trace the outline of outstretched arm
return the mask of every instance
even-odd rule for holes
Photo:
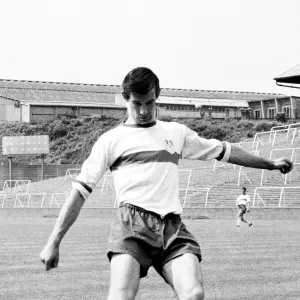
[[[231,152],[228,161],[228,163],[230,163],[242,166],[253,168],[272,170],[278,170],[282,173],[285,174],[289,172],[293,169],[293,164],[289,159],[285,158],[280,158],[273,160],[272,161],[259,156],[254,155],[246,151],[235,145],[231,145]]]
[[[68,230],[77,218],[82,207],[85,201],[79,192],[73,187],[70,194],[62,208],[59,214],[58,218],[56,222],[53,230],[45,246],[40,254],[41,260],[45,265],[46,270],[49,270],[53,268],[57,267],[59,259],[59,246],[62,239]]]

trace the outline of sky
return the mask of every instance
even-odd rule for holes
[[[1,28],[0,49],[0,78],[4,79],[120,85],[128,72],[138,66],[147,66],[158,75],[162,88],[234,91],[266,93],[279,93],[289,95],[300,95],[300,89],[285,88],[277,86],[274,78],[300,63],[300,0],[105,0],[0,0],[0,24]]]

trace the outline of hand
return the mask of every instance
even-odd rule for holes
[[[47,271],[58,266],[59,258],[59,246],[57,246],[50,244],[46,244],[46,245],[43,249],[40,254],[41,262],[45,264],[45,267],[46,271]]]
[[[293,164],[289,159],[285,158],[279,158],[273,161],[274,165],[274,169],[279,169],[280,172],[284,174],[289,173],[293,168]]]
[[[247,213],[251,212],[250,211],[250,209],[247,209]]]

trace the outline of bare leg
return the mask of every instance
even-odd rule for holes
[[[174,290],[180,300],[196,300],[200,300],[204,299],[203,279],[199,261],[196,255],[191,253],[187,253],[171,260],[164,265],[162,274],[166,280],[171,286]]]
[[[107,300],[131,300],[135,299],[138,290],[140,278],[140,265],[138,261],[129,254],[115,254],[111,260],[111,274],[109,294]]]
[[[237,217],[237,227],[241,226],[240,225],[240,223],[243,219],[243,214],[244,214],[242,210],[239,210]]]
[[[242,216],[241,219],[241,221],[248,224],[249,226],[250,222],[249,222]]]
[[[252,226],[252,222],[247,221],[243,216],[241,218],[242,222],[247,223],[249,227]]]

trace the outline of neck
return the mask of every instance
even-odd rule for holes
[[[134,125],[138,124],[133,118],[129,116],[125,122],[123,123],[130,125]]]
[[[146,128],[151,127],[155,125],[156,125],[156,120],[153,120],[152,122],[144,124],[140,124],[136,122],[131,123],[131,122],[124,121],[123,125],[125,126],[134,127],[141,127]]]

